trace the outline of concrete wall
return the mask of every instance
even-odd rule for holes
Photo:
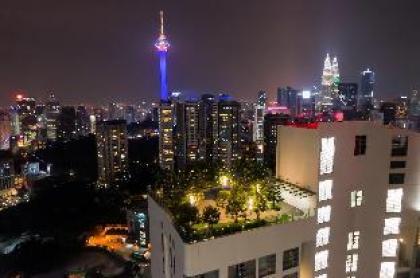
[[[283,126],[279,126],[278,131],[276,163],[276,176],[283,178],[296,184],[301,187],[307,188],[314,192],[318,192],[318,178],[319,158],[320,144],[318,138],[318,130]]]

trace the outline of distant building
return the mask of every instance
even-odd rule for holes
[[[159,108],[159,163],[161,168],[168,170],[174,170],[175,157],[174,156],[175,149],[174,132],[174,109],[171,103],[162,101]]]
[[[55,95],[52,91],[50,94],[44,110],[44,116],[46,120],[47,138],[48,139],[54,141],[57,139],[58,118],[60,113],[60,105],[58,101],[56,100]]]
[[[213,104],[213,138],[214,142],[213,149],[213,160],[220,163],[227,168],[231,167],[234,161],[240,159],[240,105],[238,102],[234,101],[227,95],[221,95],[218,102]]]
[[[76,112],[74,107],[72,106],[63,106],[58,117],[57,139],[63,141],[67,141],[75,138],[76,134]]]
[[[87,136],[90,132],[90,119],[87,111],[85,106],[81,105],[78,105],[76,109],[76,134],[79,136]]]
[[[14,161],[13,161],[11,153],[3,150],[0,150],[0,191],[10,188],[14,186],[15,171],[14,170]]]
[[[98,182],[99,186],[107,187],[112,186],[118,186],[127,179],[128,173],[128,154],[127,131],[126,120],[113,120],[111,121],[102,121],[98,123],[96,127],[97,137],[98,174]]]
[[[287,88],[278,88],[277,95],[277,105],[287,107],[291,116],[295,117],[299,115],[301,111],[301,101],[302,99],[300,95],[299,97],[299,91],[290,87],[285,87]]]
[[[383,112],[383,123],[386,125],[394,123],[396,119],[397,106],[396,103],[392,102],[384,102],[381,104],[380,111],[382,114]]]
[[[368,115],[370,111],[374,108],[374,94],[375,78],[375,74],[372,70],[368,69],[367,69],[363,71],[362,71],[361,75],[360,92],[360,96],[358,101],[358,105],[359,109],[363,114]]]
[[[181,102],[174,104],[176,113],[175,136],[175,160],[177,168],[183,168],[187,165],[198,160],[199,158],[199,106],[198,102],[194,101],[188,101],[184,102]]]
[[[213,135],[213,106],[215,101],[215,97],[210,94],[203,94],[199,102],[199,159],[202,161],[212,161],[213,157],[213,142],[214,144]]]
[[[275,170],[276,160],[277,135],[277,130],[280,125],[285,125],[290,121],[290,116],[286,114],[270,114],[265,114],[264,121],[264,161],[267,166],[274,171]]]
[[[332,61],[328,53],[324,61],[323,74],[322,72],[321,90],[316,104],[317,112],[330,112],[333,107],[333,100],[337,98],[338,89],[337,86],[340,81],[340,77],[337,57],[334,57]]]
[[[8,150],[10,146],[10,142],[11,130],[11,122],[9,114],[3,111],[0,111],[0,150]]]
[[[258,91],[258,96],[257,101],[255,105],[255,110],[253,128],[253,140],[255,143],[257,148],[256,151],[257,151],[256,156],[257,161],[263,161],[264,155],[264,117],[266,108],[267,96],[265,91],[260,91],[259,93]]]

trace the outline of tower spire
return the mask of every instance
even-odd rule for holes
[[[164,13],[162,9],[160,12],[160,35],[164,35]]]

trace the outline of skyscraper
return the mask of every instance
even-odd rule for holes
[[[58,119],[60,111],[60,105],[58,101],[56,100],[54,92],[50,92],[49,97],[44,110],[46,122],[47,135],[47,139],[54,141],[57,139],[57,133]]]
[[[89,116],[87,112],[86,107],[82,105],[79,105],[76,110],[76,134],[80,136],[84,136],[88,135],[90,131],[89,120]]]
[[[317,110],[321,112],[328,111],[332,110],[333,99],[337,97],[337,91],[338,93],[337,85],[340,81],[340,77],[337,57],[334,57],[332,61],[328,53],[324,61],[324,65],[323,69],[321,85],[321,90],[317,104]]]
[[[63,106],[61,109],[58,119],[57,138],[58,139],[62,141],[67,141],[71,139],[75,138],[76,132],[76,112],[74,107],[72,106]]]
[[[278,88],[277,95],[277,99],[278,105],[286,107],[289,111],[290,115],[296,117],[299,113],[300,115],[301,102],[301,98],[299,95],[298,90],[292,88],[288,86],[285,88]]]
[[[346,120],[356,119],[357,114],[356,116],[358,97],[358,83],[349,83],[339,82],[338,85],[338,94],[336,99],[334,99],[334,110],[343,112],[344,118]]]
[[[256,155],[257,161],[263,161],[264,147],[264,118],[266,106],[267,97],[265,91],[259,91],[258,94],[257,102],[255,105],[255,110],[253,130],[253,139],[256,145],[257,149],[256,151],[257,151]]]
[[[7,112],[1,111],[0,112],[0,150],[5,150],[9,149],[10,144],[9,141],[11,134],[11,124],[10,117]]]
[[[213,156],[213,107],[215,99],[214,95],[208,94],[203,94],[199,103],[199,138],[200,136],[199,145],[199,155],[200,160],[211,161]]]
[[[118,186],[127,178],[128,172],[128,152],[127,133],[126,120],[112,120],[110,121],[104,121],[97,123],[96,129],[97,139],[98,174],[98,185],[103,187]]]
[[[373,109],[374,86],[375,82],[375,73],[371,70],[369,68],[361,72],[361,84],[360,89],[361,87],[361,92],[358,107],[359,105],[359,110],[363,112],[365,114],[369,114],[369,111]]]
[[[234,161],[240,159],[240,105],[238,102],[234,101],[227,95],[219,95],[219,101],[213,105],[213,138],[214,142],[213,149],[213,160],[220,163],[223,166],[228,168],[231,167]]]

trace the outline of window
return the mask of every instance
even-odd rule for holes
[[[320,274],[322,275],[315,276],[315,278],[327,278],[327,274]]]
[[[322,138],[321,141],[320,165],[320,173],[321,175],[325,174],[329,174],[333,172],[333,168],[334,158],[335,148],[334,137],[329,137],[327,138]]]
[[[288,269],[297,267],[299,264],[299,248],[296,248],[292,249],[284,251],[283,256],[283,270],[288,270]]]
[[[357,250],[359,247],[359,245],[360,231],[353,231],[355,232],[351,232],[348,234],[348,238],[347,249],[348,251],[353,250]]]
[[[396,235],[400,233],[399,224],[400,226],[401,218],[397,217],[392,217],[394,218],[386,218],[385,221],[384,231],[384,235],[388,235],[392,234]]]
[[[386,205],[386,212],[391,213],[397,213],[401,212],[401,205],[403,193],[403,189],[401,188],[397,188],[399,189],[389,189],[387,194]]]
[[[394,278],[395,272],[395,262],[383,262],[381,263],[380,272],[380,278]]]
[[[408,145],[408,137],[406,136],[397,136],[392,139],[392,148],[391,155],[394,156],[405,156],[407,155]]]
[[[393,174],[389,174],[389,184],[404,184],[405,176],[403,173],[391,173]]]
[[[355,156],[364,155],[366,154],[366,136],[364,135],[360,135],[362,136],[355,136],[355,143],[354,154]]]
[[[405,168],[406,166],[406,161],[391,161],[390,164],[390,168],[392,169],[396,169]]]
[[[398,240],[396,239],[387,239],[389,240],[384,240],[382,243],[382,256],[387,257],[395,257],[397,256]]]
[[[275,274],[276,270],[276,255],[274,254],[266,256],[265,256],[258,259],[258,277],[264,277],[270,275]]]
[[[347,255],[346,262],[346,273],[351,272],[355,272],[357,271],[358,259],[358,254],[349,254],[351,255]]]
[[[328,244],[329,243],[330,227],[325,227],[318,230],[316,236],[316,247],[321,247]]]
[[[327,200],[332,199],[332,185],[333,181],[331,180],[325,180],[319,182],[319,201],[323,201]]]
[[[255,278],[256,276],[256,260],[251,260],[242,263],[231,266],[229,266],[228,271],[228,278],[235,278],[239,277],[248,278]]]
[[[217,270],[213,271],[212,271],[202,274],[189,277],[186,278],[218,278],[219,276],[219,271]]]
[[[315,255],[315,271],[323,270],[324,269],[328,267],[328,257],[329,253],[328,250],[322,250],[324,251],[317,252]]]
[[[318,217],[317,215],[318,224],[325,223],[330,221],[331,210],[331,206],[327,205],[329,206],[326,206],[318,208]]]
[[[363,191],[361,190],[357,190],[359,191],[352,191],[351,194],[351,207],[357,207],[362,205],[363,195]]]

